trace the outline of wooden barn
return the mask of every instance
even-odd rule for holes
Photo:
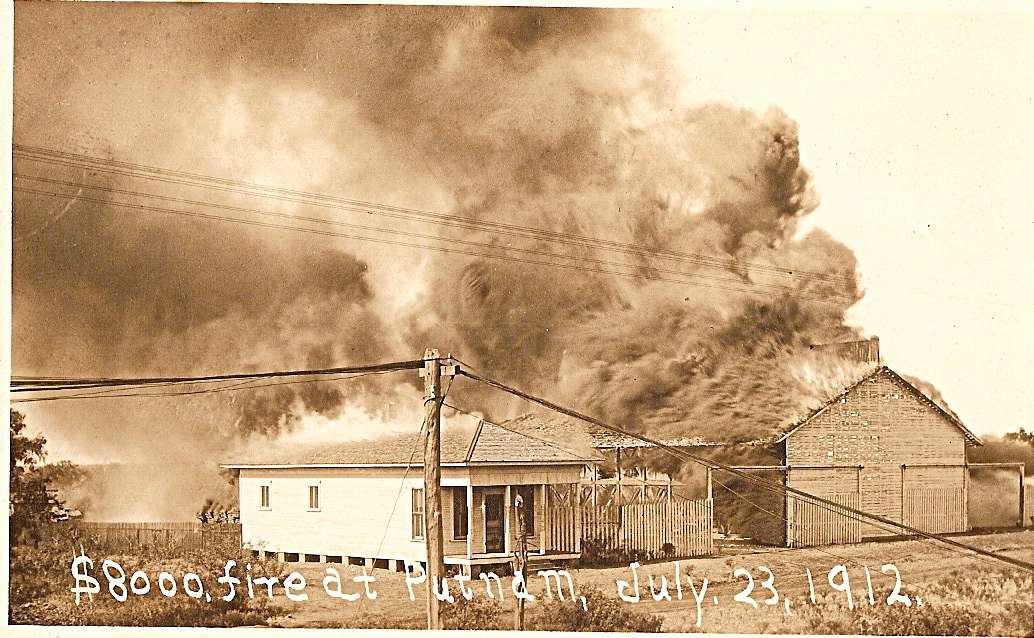
[[[426,562],[422,448],[417,433],[411,435],[321,447],[222,465],[238,473],[242,543],[253,551],[278,553],[287,560],[345,562],[401,570],[403,560]],[[580,556],[580,517],[577,512],[577,489],[585,466],[595,461],[558,446],[485,421],[477,421],[465,428],[443,426],[441,444],[445,562],[469,570],[510,561],[517,537],[513,500],[519,492],[528,508],[526,522],[529,551],[539,560],[567,560]]]
[[[968,467],[966,449],[983,443],[946,407],[883,364],[830,398],[826,403],[801,420],[789,424],[772,443],[782,458],[785,485],[933,533],[967,531]],[[830,512],[827,506],[805,502],[788,494],[785,502],[786,545],[797,546],[858,542],[863,538],[902,534],[899,530]]]

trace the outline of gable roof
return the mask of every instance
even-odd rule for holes
[[[504,422],[504,426],[516,431],[548,441],[564,442],[572,448],[585,451],[603,449],[647,447],[653,446],[636,438],[610,431],[588,422],[551,412],[538,412],[526,414]]]
[[[504,422],[504,426],[530,436],[539,437],[548,441],[556,441],[576,450],[606,450],[636,448],[652,448],[657,446],[634,437],[609,430],[588,422],[554,413],[529,413]],[[700,447],[722,445],[699,437],[681,437],[676,439],[660,440],[664,444],[674,447]]]
[[[593,462],[591,458],[581,456],[550,442],[530,437],[496,424],[480,420],[475,428],[443,428],[441,432],[441,463],[447,465],[529,463],[561,464]],[[419,433],[409,433],[389,437],[336,444],[309,446],[278,452],[266,452],[223,464],[227,468],[241,468],[321,466],[406,466],[419,467],[423,465],[422,438]]]
[[[983,445],[982,441],[962,423],[960,419],[949,408],[922,391],[909,381],[885,365],[881,365],[847,386],[802,418],[788,423],[782,429],[782,434],[771,442],[776,443],[784,440],[832,405],[838,402],[848,394],[863,383],[880,375],[887,375],[896,383],[901,386],[923,403],[931,407],[962,432],[966,438],[968,445]]]

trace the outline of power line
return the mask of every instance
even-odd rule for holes
[[[258,221],[191,211],[80,196],[78,200],[139,210],[248,225],[264,228],[293,231],[317,235],[344,238],[453,254],[459,254],[526,264],[548,266],[647,281],[657,281],[756,294],[764,293],[751,286],[732,286],[656,276],[649,276],[636,273],[610,270],[572,264],[516,257],[509,255],[486,253],[444,246],[434,246],[378,237],[372,237],[299,226]],[[831,302],[829,296],[810,295],[798,292],[791,293],[795,299],[830,305],[840,305]],[[62,198],[71,197],[66,194],[14,186],[13,191]],[[443,243],[450,240],[442,238]],[[784,290],[787,295],[792,292]]]
[[[373,375],[386,374],[393,371],[377,371],[343,376],[259,384],[254,384],[261,379],[252,379],[237,383],[211,388],[180,392],[123,392],[121,387],[113,389],[97,391],[92,393],[14,399],[10,403],[23,403],[68,400],[136,397],[171,397],[215,393],[230,391],[251,390],[271,387],[309,383],[323,382],[327,383],[336,381],[347,380]],[[153,387],[168,385],[180,385],[179,382],[174,384],[159,384],[136,386],[130,387],[142,390]]]
[[[814,504],[836,513],[849,513],[867,520],[885,524],[929,540],[938,541],[957,549],[976,553],[1034,573],[1034,564],[953,540],[942,535],[930,533],[885,517],[840,504],[816,495],[755,476],[718,461],[673,447],[655,439],[614,426],[592,417],[488,378],[460,369],[458,373],[489,386],[568,416],[593,424],[610,431],[628,436],[653,445],[677,457],[707,466],[719,468],[767,489],[787,494],[793,498]]]
[[[77,168],[90,169],[124,176],[248,195],[377,215],[398,219],[413,219],[448,226],[487,231],[517,236],[692,263],[727,271],[741,266],[782,276],[854,284],[857,278],[833,273],[786,269],[762,263],[727,259],[694,253],[652,248],[601,238],[547,230],[516,224],[487,220],[475,220],[466,217],[309,192],[156,167],[26,145],[14,145],[14,156],[39,162]]]
[[[641,268],[653,272],[701,279],[708,281],[728,282],[732,284],[743,283],[743,279],[719,278],[707,274],[660,268],[653,266],[601,259],[561,253],[439,236],[328,219],[289,214],[266,210],[150,193],[23,174],[15,172],[13,177],[63,186],[82,188],[136,197],[144,197],[164,201],[244,213],[249,213],[289,220],[295,222],[301,221],[416,238],[470,246],[485,249],[495,249],[608,266],[636,269]],[[762,282],[751,282],[750,287],[781,293],[800,294],[797,288]],[[640,275],[649,280],[650,275]],[[77,195],[72,199],[83,199]],[[826,298],[837,298],[836,294]],[[844,297],[845,302],[853,301]]]
[[[506,254],[496,254],[443,246],[432,246],[396,240],[328,231],[302,226],[244,219],[206,213],[165,208],[78,196],[81,201],[145,211],[250,225],[270,229],[357,240],[455,254],[462,254],[494,260],[559,268],[651,281],[661,281],[706,287],[741,293],[764,294],[750,286],[739,286],[718,284],[625,272],[538,260],[530,260]],[[793,299],[829,305],[839,305],[829,301],[829,297],[822,297],[793,292]],[[55,198],[67,198],[68,194],[15,186],[11,190],[51,196]]]
[[[423,360],[411,360],[361,366],[298,370],[257,372],[198,376],[168,377],[109,378],[102,379],[92,378],[76,379],[72,383],[66,379],[57,381],[40,378],[36,380],[11,379],[11,392],[29,392],[123,386],[141,386],[157,384],[182,383],[287,377],[330,375],[369,372],[386,372],[419,369],[423,364]]]

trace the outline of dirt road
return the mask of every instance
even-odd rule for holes
[[[640,565],[634,572],[628,567],[569,570],[578,591],[594,586],[610,596],[618,598],[618,581],[626,581],[625,594],[633,596],[637,577],[640,602],[630,603],[637,611],[661,615],[668,627],[692,628],[698,615],[694,587],[700,597],[705,577],[708,584],[701,601],[702,626],[706,631],[711,618],[731,613],[766,614],[793,614],[796,605],[808,604],[812,590],[818,596],[839,595],[847,606],[847,593],[843,591],[843,570],[835,570],[830,585],[830,571],[844,565],[855,604],[867,604],[870,590],[864,569],[868,567],[873,600],[884,603],[898,582],[891,565],[900,572],[900,593],[916,603],[916,593],[947,578],[978,570],[998,569],[1002,565],[972,554],[965,554],[929,541],[911,540],[793,550],[777,548],[677,562],[681,576],[676,580],[676,562],[669,561]],[[321,585],[327,566],[339,569],[345,592],[362,593],[362,585],[350,579],[364,572],[359,566],[294,564],[289,567],[306,576],[309,600],[294,603],[278,597],[277,603],[285,606],[288,614],[277,619],[278,625],[296,627],[340,627],[377,625],[418,628],[424,623],[425,591],[422,585],[414,586],[412,601],[403,574],[373,569],[375,601],[363,594],[354,602],[329,597]],[[962,536],[958,540],[1034,563],[1034,530],[1005,533]],[[539,599],[546,595],[543,579],[532,575],[528,590]],[[669,599],[655,600],[650,588],[650,577],[659,596],[663,577],[667,579]],[[514,601],[509,578],[503,578],[504,602],[508,610]],[[485,596],[485,583],[477,580],[469,585],[475,596]],[[744,592],[749,583],[746,571],[753,577],[752,591]],[[451,593],[458,595],[457,583],[450,582]],[[681,601],[675,584],[681,583]],[[759,608],[744,600],[748,596]]]

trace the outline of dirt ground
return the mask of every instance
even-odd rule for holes
[[[729,613],[793,613],[793,605],[807,604],[812,586],[819,597],[830,594],[842,596],[846,606],[846,594],[831,587],[828,574],[836,565],[845,565],[856,605],[867,601],[869,591],[864,567],[868,567],[875,601],[885,601],[896,583],[892,570],[880,571],[883,565],[892,564],[900,571],[901,593],[919,604],[922,590],[963,574],[1000,567],[999,563],[951,549],[930,541],[910,540],[792,550],[780,548],[742,549],[715,557],[680,561],[682,600],[677,597],[674,560],[644,564],[637,569],[641,601],[630,604],[638,611],[662,616],[665,629],[697,627],[697,604],[691,588],[701,589],[705,577],[709,583],[701,605],[700,628],[705,631],[720,617]],[[350,627],[376,621],[382,626],[419,627],[424,621],[426,591],[422,584],[412,587],[415,600],[411,601],[404,574],[378,569],[369,572],[377,579],[370,587],[377,592],[375,601],[363,596],[354,602],[333,598],[325,593],[322,582],[327,566],[339,569],[343,592],[363,592],[363,586],[350,580],[364,571],[357,566],[298,563],[288,566],[306,577],[309,599],[303,602],[289,602],[279,591],[275,603],[285,607],[286,613],[274,620],[277,625],[289,627]],[[957,536],[956,540],[1034,563],[1034,530]],[[634,583],[632,571],[628,568],[569,569],[577,589],[593,586],[618,599],[618,580]],[[747,587],[747,576],[733,574],[739,567],[749,571],[755,582],[750,596],[760,609],[733,598]],[[671,600],[654,600],[650,590],[650,575],[659,593],[662,576],[667,578]],[[529,581],[529,591],[539,599],[546,597],[544,579],[534,574]],[[774,576],[770,584],[779,594],[778,604],[766,610],[765,599],[772,599],[772,590],[761,585],[769,576],[764,567]],[[510,578],[502,578],[505,607],[512,610],[514,602]],[[486,596],[485,581],[476,580],[469,585],[475,596]],[[459,596],[456,582],[449,581],[451,594]],[[832,578],[838,586],[842,582],[840,572]],[[807,571],[811,571],[813,584],[810,588]]]

